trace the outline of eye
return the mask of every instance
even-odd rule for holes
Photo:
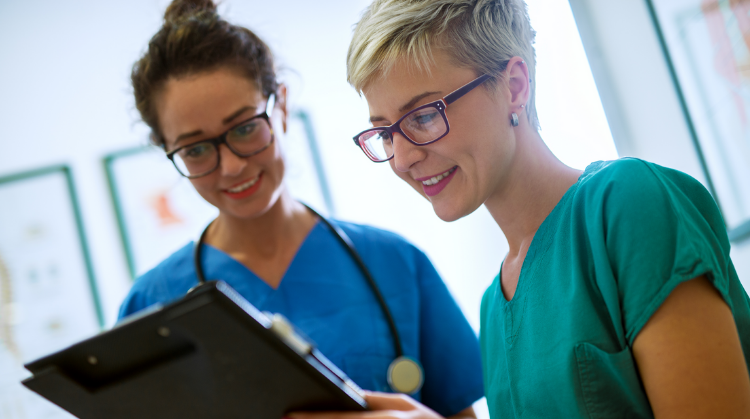
[[[208,154],[209,154],[211,148],[210,144],[206,143],[200,143],[187,147],[180,152],[185,158],[190,158],[194,159],[199,158]]]
[[[245,137],[249,136],[256,130],[257,126],[256,122],[249,122],[238,127],[233,130],[233,134],[239,137]]]
[[[423,125],[432,124],[435,120],[435,119],[440,117],[439,112],[435,110],[430,109],[423,112],[416,113],[410,118],[412,124],[417,125]]]

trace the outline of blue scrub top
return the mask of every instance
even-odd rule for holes
[[[365,390],[391,391],[387,381],[387,370],[395,355],[392,336],[384,315],[363,275],[346,249],[324,223],[318,222],[301,246],[277,289],[273,289],[243,265],[225,253],[208,245],[203,245],[202,264],[207,280],[223,280],[261,311],[281,313],[317,344],[319,350]],[[484,395],[479,345],[476,336],[431,263],[423,253],[398,235],[371,227],[333,221],[346,232],[375,279],[394,317],[405,355],[418,359],[425,369],[425,381],[421,391],[412,396],[443,416],[451,416],[470,406]],[[190,243],[137,280],[122,305],[119,314],[121,318],[157,303],[166,303],[183,296],[197,281],[193,258],[194,243]]]

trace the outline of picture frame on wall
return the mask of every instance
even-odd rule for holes
[[[188,179],[180,175],[160,147],[150,145],[118,151],[104,157],[104,165],[114,209],[118,222],[121,240],[131,277],[135,279],[156,266],[174,252],[196,240],[208,223],[218,215],[218,210],[207,202],[197,193]],[[282,145],[285,161],[285,180],[292,196],[327,216],[335,215],[333,202],[320,155],[318,144],[310,117],[306,112],[299,110],[292,113],[287,125],[287,131]]]
[[[750,238],[750,2],[735,0],[646,0],[670,70],[671,75],[710,189],[722,212],[731,242],[740,242]]]
[[[101,331],[104,323],[103,315],[71,169],[67,166],[54,166],[0,177],[0,372],[0,411],[4,418],[50,417],[54,418],[71,416],[23,387],[19,382],[29,375],[22,364],[61,349]]]

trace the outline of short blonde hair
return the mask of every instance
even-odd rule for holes
[[[529,73],[531,92],[526,108],[528,120],[537,130],[539,126],[535,105],[535,54],[533,46],[535,33],[530,24],[525,2],[521,0],[374,0],[356,26],[347,57],[347,80],[360,93],[374,77],[386,75],[399,58],[407,57],[418,69],[428,70],[433,63],[432,48],[438,48],[445,51],[457,65],[474,69],[477,75],[485,74],[496,76],[505,70],[510,59],[519,55],[526,63]]]

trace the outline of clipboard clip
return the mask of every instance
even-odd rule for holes
[[[314,347],[310,342],[299,334],[291,323],[282,315],[278,313],[271,314],[269,313],[265,313],[271,320],[270,330],[276,334],[280,338],[291,348],[299,354],[303,356],[311,354]]]

